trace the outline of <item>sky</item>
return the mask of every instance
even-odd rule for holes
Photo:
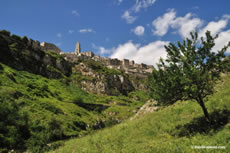
[[[143,63],[151,65],[155,65],[158,61],[160,57],[165,58],[167,55],[164,48],[169,42],[175,43],[189,37],[190,31],[197,31],[199,36],[203,36],[208,29],[214,35],[218,34],[219,36],[212,51],[217,51],[230,41],[230,0],[1,0],[0,11],[0,30],[4,29],[21,36],[25,36],[43,42],[43,41],[55,44],[64,52],[69,52],[74,51],[77,40],[80,42],[82,51],[92,51],[97,55],[114,58],[135,60],[136,63]]]

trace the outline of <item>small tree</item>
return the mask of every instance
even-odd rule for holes
[[[211,49],[215,46],[214,40],[219,36],[212,37],[208,30],[206,33],[206,38],[201,37],[201,41],[198,41],[197,33],[191,33],[191,39],[187,39],[183,41],[183,43],[178,42],[177,46],[171,43],[165,47],[167,54],[167,59],[165,60],[161,59],[157,65],[158,69],[153,71],[152,75],[150,78],[150,87],[152,90],[152,95],[155,100],[157,100],[160,105],[167,105],[172,104],[179,100],[194,100],[198,102],[202,109],[207,120],[210,121],[210,118],[204,102],[205,98],[209,95],[213,94],[214,90],[213,88],[216,81],[220,78],[220,74],[223,69],[223,58],[225,57],[224,53],[230,45],[230,43],[226,46],[216,53]]]

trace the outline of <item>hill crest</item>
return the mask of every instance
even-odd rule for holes
[[[144,74],[151,73],[153,68],[155,68],[151,65],[147,65],[143,63],[139,64],[137,63],[133,60],[126,59],[120,60],[116,58],[100,57],[102,56],[95,55],[93,51],[86,51],[82,52],[81,49],[79,41],[78,43],[77,41],[75,51],[71,52],[64,52],[55,45],[50,43],[44,42],[40,43],[39,41],[33,41],[32,43],[33,45],[32,46],[36,49],[40,49],[44,51],[53,51],[63,56],[67,61],[72,62],[77,62],[81,60],[92,60],[97,61],[101,63],[105,66],[109,68],[112,68],[124,71],[124,72],[134,74]]]

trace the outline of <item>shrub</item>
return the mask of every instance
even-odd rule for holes
[[[31,136],[29,140],[27,142],[27,147],[30,151],[34,153],[36,152],[36,153],[48,151],[48,145],[49,135],[47,134],[45,126],[44,126],[39,122],[41,121],[35,121],[32,123],[31,124],[30,128],[31,132]]]
[[[48,122],[47,124],[43,125],[38,120],[33,122],[31,125],[31,132],[32,134],[30,138],[27,142],[27,146],[30,151],[34,153],[41,153],[46,152],[52,149],[51,144],[48,143],[52,143],[50,142],[60,140],[64,137],[64,131],[61,126],[62,123],[55,118],[51,118]]]
[[[23,112],[20,112],[19,109],[18,105],[13,101],[9,101],[5,99],[5,100],[0,102],[0,117],[1,115],[0,122],[0,148],[4,148],[8,150],[13,149],[22,149],[25,147],[25,143],[26,141],[30,136],[30,134],[28,124],[28,117],[27,113]]]
[[[26,45],[28,43],[28,39],[25,35],[22,39],[22,40]]]
[[[46,84],[42,85],[41,89],[42,91],[46,91],[49,92],[48,86],[49,85]]]
[[[10,32],[6,30],[1,30],[0,33],[6,35],[6,36],[10,36]]]
[[[21,41],[21,37],[17,35],[13,34],[11,37],[17,41]]]
[[[76,104],[83,103],[83,101],[82,97],[78,96],[74,98],[73,103]]]

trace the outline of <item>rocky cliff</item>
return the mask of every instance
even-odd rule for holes
[[[0,62],[10,66],[17,70],[27,71],[31,73],[38,74],[44,76],[48,78],[59,78],[68,77],[67,81],[68,80],[77,84],[84,90],[89,92],[98,94],[115,95],[128,95],[128,93],[134,90],[148,90],[146,83],[147,78],[150,73],[151,67],[141,64],[134,66],[134,64],[129,65],[125,59],[126,63],[115,59],[105,59],[101,57],[96,58],[97,56],[93,58],[90,56],[78,56],[74,54],[59,54],[61,50],[54,45],[49,43],[42,43],[41,46],[39,41],[35,41],[26,37],[21,38],[21,37],[14,35],[10,35],[10,32],[4,30],[0,32]],[[71,55],[71,59],[66,58],[67,55]]]
[[[89,92],[98,94],[115,95],[128,95],[128,93],[134,90],[142,90],[146,91],[148,90],[147,83],[147,79],[148,75],[147,74],[140,76],[133,74],[128,74],[121,70],[112,68],[108,68],[101,63],[97,61],[86,59],[88,60],[84,60],[80,61],[73,66],[72,72],[73,72],[71,80],[76,84],[80,84],[81,88]]]
[[[54,52],[50,51],[51,52],[47,51],[46,52],[40,49],[40,45],[38,41],[28,40],[26,36],[22,38],[16,35],[12,35],[7,31],[4,30],[0,32],[0,62],[1,62],[14,68],[17,70],[21,70],[30,72],[35,74],[39,74],[46,77],[51,78],[60,78],[64,76],[70,76],[71,74],[71,64],[67,61],[60,55],[59,55]]]
[[[85,61],[80,62],[82,63],[76,64],[73,68],[73,79],[71,79],[77,83],[80,83],[82,88],[83,89],[89,92],[100,94],[115,95],[124,94],[122,95],[127,95],[127,94],[135,89],[127,74],[121,73],[123,72],[113,69],[109,69],[105,67],[100,63],[92,60],[89,60]],[[78,79],[81,78],[80,80]]]

